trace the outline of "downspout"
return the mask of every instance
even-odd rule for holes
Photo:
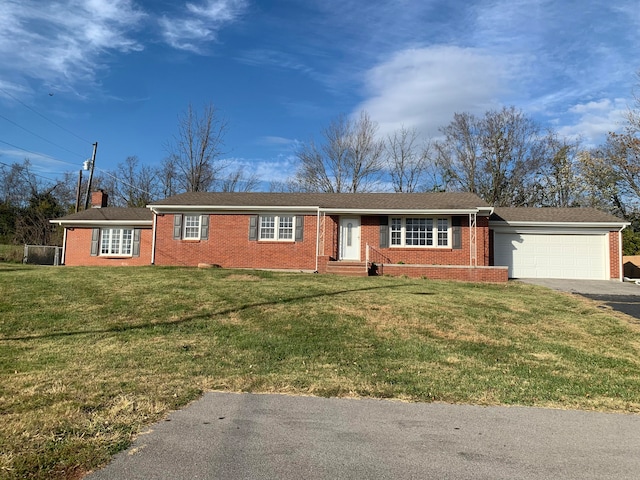
[[[63,236],[62,256],[61,261],[61,265],[64,265],[65,263],[66,251],[67,231],[67,227],[64,227]]]
[[[151,264],[154,265],[155,263],[156,238],[157,216],[156,212],[153,212],[153,218],[152,239],[152,245],[151,260]]]
[[[619,279],[620,281],[624,281],[624,273],[623,256],[623,252],[622,231],[627,227],[623,225],[619,231],[618,239],[619,241],[619,256],[618,261],[619,275]]]
[[[315,271],[318,272],[319,263],[319,251],[320,245],[319,247],[320,231],[320,207],[317,207],[317,215],[316,236],[316,252]]]

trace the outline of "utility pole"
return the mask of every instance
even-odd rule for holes
[[[95,167],[95,162],[98,143],[96,141],[93,145],[93,151],[91,161],[91,166],[89,179],[86,193],[84,209],[88,209],[91,192],[92,181]]]
[[[82,176],[82,170],[83,169],[79,170],[79,175],[77,189],[76,199],[75,210],[76,214],[79,210],[81,196]]]

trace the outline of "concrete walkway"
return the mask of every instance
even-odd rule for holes
[[[638,479],[640,469],[640,416],[515,407],[509,408],[435,404],[415,404],[376,400],[331,399],[274,395],[207,393],[202,399],[169,417],[138,438],[129,450],[116,456],[109,466],[88,476],[88,480],[221,479],[524,479]]]

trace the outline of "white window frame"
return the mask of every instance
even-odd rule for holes
[[[182,239],[187,240],[200,240],[201,236],[201,230],[202,224],[200,215],[184,215],[183,220],[183,226]],[[195,224],[193,223],[195,218]],[[194,235],[194,229],[196,233]]]
[[[451,217],[447,217],[439,216],[435,217],[431,216],[397,216],[389,217],[389,248],[452,248],[452,224]],[[425,245],[407,245],[407,220],[415,220],[424,221],[426,229],[424,232],[424,237]],[[446,232],[446,242],[443,242],[442,234]],[[423,236],[419,234],[418,242]],[[446,228],[442,228],[446,225]]]
[[[99,255],[102,256],[112,256],[133,257],[133,244],[134,228],[120,228],[116,227],[112,228],[101,228],[100,232]]]
[[[296,216],[292,214],[260,214],[258,217],[258,241],[269,242],[294,242],[295,238]],[[262,222],[268,219],[273,219],[267,226]]]

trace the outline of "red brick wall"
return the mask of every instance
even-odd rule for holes
[[[320,224],[323,231],[320,232],[320,239],[321,239],[319,247],[320,255],[325,256],[332,260],[336,260],[338,256],[339,226],[339,217],[335,215],[326,215],[323,220],[321,216]]]
[[[620,231],[612,231],[609,233],[610,265],[610,279],[620,279],[622,270],[620,244]]]
[[[249,215],[224,214],[210,215],[209,240],[192,241],[188,240],[173,240],[173,213],[157,217],[157,235],[155,265],[175,265],[196,266],[200,263],[216,264],[226,268],[251,268],[316,270],[316,215],[305,215],[303,239],[301,242],[270,242],[249,240]]]
[[[149,265],[151,261],[152,229],[146,228],[141,230],[140,257],[120,257],[90,256],[92,233],[93,228],[76,228],[67,228],[67,232],[65,258],[65,265],[72,266],[128,266]]]
[[[378,273],[382,275],[400,276],[404,275],[411,278],[426,278],[434,280],[453,280],[473,282],[485,282],[500,283],[508,281],[508,267],[477,267],[477,268],[461,266],[412,265],[400,265],[386,264]]]

